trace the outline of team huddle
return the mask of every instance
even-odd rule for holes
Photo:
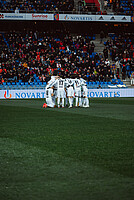
[[[49,107],[56,107],[56,101],[59,109],[60,107],[64,108],[64,106],[70,106],[67,108],[78,107],[89,107],[88,92],[87,86],[85,80],[81,78],[79,79],[74,79],[68,78],[64,79],[59,77],[60,76],[52,76],[50,81],[47,83],[46,90],[46,103],[42,104],[44,108]]]

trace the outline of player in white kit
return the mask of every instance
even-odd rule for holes
[[[65,78],[65,104],[67,107],[68,103],[67,90],[67,88],[68,78]]]
[[[73,104],[74,90],[74,83],[72,79],[67,79],[66,85],[67,87],[67,95],[69,102],[69,108],[72,108]]]
[[[82,89],[83,101],[83,107],[89,107],[88,91],[87,86],[87,85],[85,83],[82,85]]]
[[[74,84],[75,98],[76,100],[75,105],[76,107],[81,106],[82,106],[81,97],[81,83],[80,79],[76,79],[74,80]]]
[[[49,87],[54,87],[53,90],[53,95],[52,100],[54,104],[55,104],[55,103],[57,96],[57,84],[56,86],[55,81],[60,77],[58,76],[51,76],[51,78],[48,83]]]
[[[65,80],[61,78],[58,78],[55,82],[54,86],[57,88],[57,97],[58,109],[62,103],[62,107],[64,107],[64,98],[65,84]]]
[[[46,89],[46,103],[43,104],[43,108],[46,107],[44,108],[49,107],[55,107],[55,105],[52,100],[53,95],[53,91],[52,86],[50,89],[49,84],[47,84]]]

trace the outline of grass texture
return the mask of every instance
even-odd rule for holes
[[[43,109],[42,107],[44,100],[0,100],[0,199],[4,200],[90,200],[130,200],[134,199],[134,98],[97,98],[91,100],[90,108],[74,108],[70,109],[66,108],[49,108]]]

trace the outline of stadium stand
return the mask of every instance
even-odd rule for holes
[[[122,74],[122,79],[125,80],[126,78],[130,78],[131,74],[134,70],[134,60],[133,62],[134,54],[134,35],[132,34],[121,34],[119,35],[115,34],[109,34],[109,35],[111,39],[104,43],[107,49],[109,50],[112,61],[114,61],[116,62],[116,66],[115,66],[118,70],[118,74],[120,69]],[[120,68],[121,67],[121,70]]]
[[[35,0],[37,1],[23,0],[20,1],[16,0],[10,0],[4,1],[6,0],[1,0],[0,3],[0,11],[4,11],[8,12],[11,11],[15,11],[16,9],[16,7],[19,12],[38,12],[43,11],[41,12],[56,11],[72,11],[74,7],[74,0],[64,0],[60,1],[52,0]]]
[[[134,1],[132,0],[106,0],[107,2],[106,4],[105,2],[105,7],[106,11],[108,7],[109,8],[111,9],[112,8],[115,14],[124,15],[129,15],[133,16],[134,14]]]
[[[88,87],[93,88],[104,88],[110,85],[118,85],[119,83],[124,84],[119,81],[112,81],[116,78],[120,81],[119,72],[117,78],[116,76],[114,68],[107,60],[94,51],[95,46],[93,42],[95,39],[95,35],[92,36],[88,35],[75,35],[67,33],[55,32],[43,32],[30,31],[22,32],[11,31],[9,32],[0,33],[0,81],[1,85],[5,88],[11,89],[22,88],[44,88],[51,75],[57,74],[64,78],[73,76],[82,77],[87,80]],[[110,43],[105,46],[109,45],[110,47]]]

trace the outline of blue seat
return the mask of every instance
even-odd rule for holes
[[[111,85],[113,83],[109,82],[108,81],[108,85]]]
[[[20,82],[16,82],[16,85],[19,86],[20,86]]]
[[[43,82],[43,85],[46,86],[46,82]]]

